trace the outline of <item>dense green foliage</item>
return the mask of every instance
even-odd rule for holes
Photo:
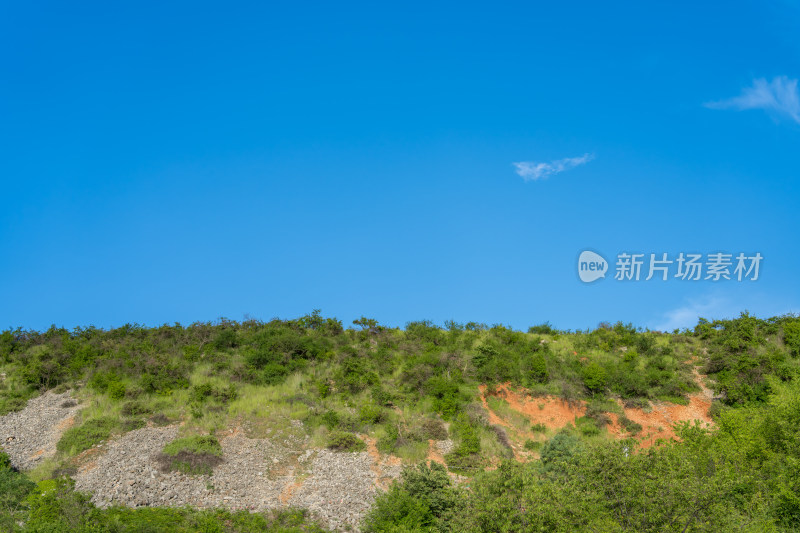
[[[423,468],[405,472],[401,481],[379,498],[365,522],[366,531],[539,532],[623,531],[628,532],[684,531],[707,532],[740,530],[753,532],[796,531],[800,526],[800,388],[795,384],[772,383],[772,393],[765,404],[724,412],[719,419],[720,430],[714,432],[684,423],[678,429],[682,441],[638,451],[630,441],[606,442],[586,446],[571,432],[558,433],[542,447],[541,461],[523,464],[506,461],[497,470],[478,474],[467,488],[453,486],[447,476]]]
[[[153,329],[133,324],[106,331],[92,327],[72,330],[54,327],[44,332],[13,330],[0,333],[0,414],[22,408],[26,400],[45,390],[73,388],[85,408],[60,440],[50,479],[37,487],[0,460],[0,526],[9,529],[20,519],[30,531],[302,531],[277,517],[183,510],[98,510],[55,473],[77,454],[114,435],[150,423],[163,424],[182,420],[189,433],[212,435],[233,420],[247,419],[252,430],[271,435],[303,431],[319,446],[354,451],[365,448],[357,433],[373,435],[380,450],[417,463],[425,457],[429,439],[453,438],[456,446],[445,457],[449,470],[471,477],[468,486],[452,484],[446,472],[436,465],[406,470],[400,482],[378,500],[364,527],[369,531],[790,531],[800,528],[800,318],[791,315],[762,320],[745,313],[735,320],[700,321],[693,331],[666,333],[643,331],[626,324],[602,324],[593,331],[564,332],[544,323],[523,333],[501,325],[411,322],[403,329],[385,327],[363,316],[350,329],[316,311],[299,319],[164,325]],[[478,385],[505,383],[525,388],[532,397],[550,395],[587,402],[585,415],[564,431],[553,435],[542,425],[527,426],[524,447],[542,458],[524,465],[505,461],[498,469],[484,473],[485,467],[511,457],[504,428],[489,425],[478,397]],[[718,425],[714,432],[688,426],[678,429],[682,441],[640,451],[631,444],[603,438],[612,413],[631,436],[641,430],[614,402],[646,409],[651,401],[687,402],[688,394],[699,390],[693,371],[698,364],[719,399],[710,409]],[[164,448],[162,467],[207,475],[220,458],[219,443],[211,436],[180,439]]]

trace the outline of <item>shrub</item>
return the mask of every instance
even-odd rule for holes
[[[168,425],[172,422],[165,414],[161,413],[157,413],[150,417],[150,421],[155,425],[160,427]]]
[[[148,406],[137,401],[130,401],[123,404],[121,408],[121,413],[125,416],[140,416],[150,414],[152,411]]]
[[[214,436],[188,436],[190,437],[179,438],[170,442],[163,448],[162,453],[172,456],[176,455],[182,452],[188,452],[198,454],[209,454],[221,457],[223,452],[220,444]]]
[[[576,418],[575,424],[580,433],[586,436],[592,436],[600,434],[600,429],[593,419],[586,416]]]
[[[7,531],[14,531],[16,514],[20,509],[22,503],[35,486],[25,475],[19,472],[11,466],[8,456],[4,453],[0,451],[0,529]]]
[[[343,388],[351,393],[356,394],[370,386],[375,384],[378,380],[377,376],[369,367],[368,363],[364,359],[353,356],[344,359],[337,373],[337,381],[342,384]]]
[[[524,448],[527,450],[532,451],[536,451],[540,449],[541,449],[542,443],[539,441],[535,441],[531,439],[527,439],[524,444]]]
[[[79,426],[67,429],[62,435],[56,446],[57,450],[60,452],[72,455],[83,451],[109,438],[113,430],[117,428],[117,420],[110,417],[101,417],[88,420]]]
[[[451,452],[444,457],[448,467],[451,471],[465,475],[473,475],[479,472],[483,469],[485,462],[481,455],[476,453],[465,455],[461,455],[455,452]]]
[[[545,357],[541,351],[536,351],[531,357],[528,363],[527,375],[528,379],[531,383],[545,383],[548,381],[549,375]]]
[[[340,423],[340,418],[337,412],[331,410],[326,412],[321,415],[322,423],[330,430],[336,428]]]
[[[371,390],[371,395],[373,400],[378,406],[387,407],[393,405],[393,399],[392,395],[384,390],[380,385],[375,385]]]
[[[558,333],[558,330],[554,329],[548,321],[542,324],[529,327],[528,333],[535,334],[545,334],[554,335]]]
[[[592,362],[583,369],[583,381],[585,386],[592,392],[601,392],[605,389],[607,381],[607,370],[596,362]]]
[[[424,439],[443,440],[448,439],[448,432],[442,421],[435,419],[427,419],[422,422],[420,430]]]
[[[796,318],[791,320],[786,321],[783,326],[783,332],[784,342],[792,357],[800,357],[800,318]]]
[[[191,436],[173,440],[165,446],[157,459],[163,472],[176,471],[191,475],[210,475],[214,467],[221,463],[223,452],[221,446],[216,438],[212,436]]]
[[[477,430],[473,427],[469,425],[462,424],[458,428],[459,443],[453,453],[460,456],[464,456],[472,454],[476,454],[481,451],[480,440]]]
[[[545,442],[542,448],[540,466],[543,472],[558,473],[563,472],[566,464],[572,462],[580,452],[581,446],[578,438],[566,431],[561,431],[552,438]]]
[[[125,384],[119,381],[115,381],[108,384],[107,391],[109,397],[115,400],[120,400],[124,398],[126,393],[126,388]]]
[[[381,422],[385,417],[384,411],[378,406],[371,404],[363,404],[359,410],[359,421],[365,424],[376,424]]]
[[[345,452],[358,452],[363,450],[366,448],[366,444],[354,434],[339,431],[335,431],[330,433],[327,444],[327,448],[336,451]]]
[[[626,398],[623,403],[625,408],[633,408],[644,409],[650,407],[650,403],[647,398],[639,397],[635,397],[631,398]]]
[[[422,463],[416,467],[407,467],[402,471],[400,481],[394,483],[387,492],[379,495],[364,520],[360,529],[366,533],[413,531],[441,531],[446,529],[447,518],[459,502],[459,493],[454,487],[444,467],[435,462],[428,466]]]
[[[618,421],[621,426],[625,429],[625,431],[631,434],[636,434],[640,432],[643,428],[638,422],[633,421],[623,414],[618,417]]]
[[[598,428],[602,428],[610,423],[610,418],[605,411],[609,406],[602,404],[604,402],[590,401],[587,406],[585,417],[593,422]]]
[[[446,419],[452,418],[460,409],[464,401],[457,383],[442,377],[436,376],[427,380],[424,387],[426,393],[433,398],[433,407],[435,411],[439,413]]]
[[[224,329],[217,335],[213,342],[213,346],[218,350],[223,350],[235,347],[238,345],[238,341],[236,331],[232,329]]]
[[[393,424],[386,425],[386,427],[384,436],[379,439],[377,443],[377,448],[384,453],[392,453],[398,446],[401,441],[400,435],[397,426]]]
[[[237,399],[238,395],[235,385],[231,383],[226,387],[217,387],[208,383],[193,386],[190,393],[190,400],[195,402],[202,403],[208,400],[214,400],[224,403]]]

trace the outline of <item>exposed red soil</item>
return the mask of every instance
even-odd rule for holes
[[[70,417],[66,418],[58,423],[57,428],[58,430],[63,431],[72,427],[75,423],[75,417],[73,416],[68,416]]]
[[[280,495],[279,496],[279,500],[283,506],[288,505],[289,500],[296,490],[302,486],[303,480],[295,481],[285,486]]]
[[[702,391],[689,396],[689,405],[683,405],[660,402],[654,404],[649,412],[638,408],[626,408],[618,401],[624,412],[626,417],[642,426],[642,430],[635,437],[641,447],[646,448],[652,446],[660,439],[668,440],[677,438],[671,424],[682,421],[697,421],[706,426],[714,424],[708,414],[708,410],[711,405],[712,393],[703,383],[703,378],[695,368],[694,373]],[[557,430],[573,423],[586,412],[585,402],[568,402],[560,398],[550,396],[544,397],[532,397],[527,395],[524,390],[513,390],[508,383],[496,386],[490,395],[502,399],[515,411],[524,415],[534,424],[543,424],[549,429]],[[487,390],[486,386],[480,386],[480,399],[488,414],[490,424],[494,424],[509,428],[514,426],[489,408],[486,398]],[[617,414],[609,413],[611,423],[606,427],[610,434],[620,439],[631,436],[620,426]],[[525,438],[529,438],[524,431],[515,431]],[[519,454],[515,448],[515,456],[520,460]]]
[[[360,434],[359,436],[366,444],[366,450],[373,461],[370,468],[375,477],[374,484],[385,491],[389,488],[393,479],[382,471],[381,465],[394,466],[402,465],[402,460],[398,457],[391,455],[382,455],[377,448],[377,440],[365,434]]]
[[[626,416],[631,420],[641,425],[642,429],[635,437],[643,449],[655,444],[659,439],[670,440],[676,438],[675,432],[672,428],[672,424],[682,421],[698,421],[705,426],[711,426],[713,422],[707,413],[712,401],[700,393],[690,397],[688,405],[683,405],[667,403],[656,403],[650,412],[645,412],[641,409],[635,408],[623,408]],[[617,414],[609,414],[612,421],[608,428],[609,432],[619,438],[624,438],[628,436],[617,421]]]
[[[571,423],[585,413],[585,404],[581,402],[570,403],[562,399],[549,396],[543,397],[530,397],[525,394],[511,389],[509,383],[497,385],[491,395],[505,400],[512,409],[524,415],[534,424],[540,423],[551,429],[559,429]],[[480,385],[482,403],[489,413],[489,422],[507,427],[511,425],[489,409],[486,399],[486,385]]]
[[[426,460],[429,466],[431,462],[435,462],[447,466],[444,458],[438,450],[436,446],[436,441],[432,439],[429,439],[428,442],[429,445]]]

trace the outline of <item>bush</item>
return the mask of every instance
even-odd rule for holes
[[[566,464],[572,462],[577,456],[581,449],[581,444],[577,437],[565,431],[561,431],[552,438],[545,442],[542,448],[540,466],[542,471],[551,473],[556,472],[563,472]]]
[[[12,531],[18,518],[18,513],[21,509],[22,504],[27,496],[35,486],[25,475],[19,472],[11,466],[8,456],[4,453],[0,451],[0,529],[7,531]]]
[[[444,467],[435,462],[428,466],[422,463],[416,467],[407,467],[402,471],[400,481],[394,483],[387,492],[378,496],[364,520],[361,529],[365,533],[413,531],[441,531],[446,529],[447,519],[459,502],[459,493],[453,486]]]
[[[330,433],[327,444],[327,448],[335,451],[344,452],[357,452],[362,451],[366,448],[366,444],[354,434],[339,431],[335,431]]]
[[[129,401],[122,405],[121,409],[121,413],[125,416],[139,416],[151,414],[151,410],[148,406],[137,401]]]
[[[79,453],[109,438],[111,434],[117,427],[117,420],[110,417],[101,417],[99,418],[89,419],[80,426],[67,429],[62,435],[56,446],[57,451],[71,455]]]
[[[461,455],[455,452],[451,452],[444,457],[448,467],[453,472],[470,476],[476,474],[482,470],[485,464],[484,460],[480,454],[476,453],[465,455]]]
[[[214,400],[224,404],[236,399],[238,395],[235,385],[231,383],[226,387],[218,387],[208,383],[193,386],[190,393],[190,400],[195,402],[202,403],[208,400]]]
[[[173,456],[183,452],[188,452],[198,454],[208,454],[221,457],[223,452],[220,444],[214,436],[188,436],[190,437],[179,438],[168,443],[162,450],[164,454]]]
[[[427,380],[424,386],[425,392],[433,398],[433,409],[447,419],[451,418],[456,415],[464,403],[464,399],[460,393],[459,385],[455,382],[439,376],[435,376]]]
[[[174,440],[166,445],[158,457],[158,461],[163,472],[178,471],[192,475],[210,475],[214,467],[221,463],[223,454],[222,447],[214,436],[191,436]]]
[[[340,418],[337,412],[333,411],[327,411],[321,415],[322,422],[330,431],[337,427],[341,423]]]
[[[402,444],[404,439],[401,439],[397,426],[393,424],[388,424],[386,427],[384,436],[379,439],[377,443],[377,448],[383,453],[388,454],[394,452],[397,447]]]
[[[547,383],[549,376],[546,360],[544,354],[540,351],[538,351],[531,356],[528,364],[527,375],[528,378],[531,383]]]
[[[443,440],[448,439],[448,432],[442,421],[435,419],[427,419],[422,422],[420,430],[421,434],[424,439]]]
[[[491,428],[495,434],[499,443],[503,446],[509,451],[513,453],[513,448],[509,439],[508,435],[503,427],[496,425],[492,425]]]
[[[606,369],[597,363],[596,362],[592,362],[583,369],[583,381],[585,386],[592,392],[601,392],[605,389],[608,377]]]
[[[637,434],[644,428],[638,423],[629,419],[628,417],[623,414],[618,417],[618,421],[621,426],[625,429],[625,431],[633,435]]]
[[[800,357],[800,318],[794,318],[794,319],[786,321],[783,326],[783,334],[784,342],[792,357]]]
[[[524,446],[525,449],[531,451],[536,451],[540,449],[541,449],[542,443],[539,441],[535,441],[531,439],[526,439]]]
[[[543,334],[554,335],[558,334],[558,330],[554,329],[549,322],[545,322],[545,323],[529,327],[528,333],[535,334]]]
[[[580,433],[585,436],[592,436],[600,434],[600,429],[593,419],[586,416],[576,418],[575,424]]]
[[[363,404],[359,410],[359,421],[365,424],[375,424],[379,423],[385,419],[385,413],[380,407],[372,404]]]

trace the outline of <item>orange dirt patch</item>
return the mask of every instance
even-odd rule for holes
[[[709,428],[713,423],[707,413],[712,401],[713,393],[703,384],[703,377],[695,369],[694,373],[702,392],[690,395],[688,405],[656,403],[649,412],[636,408],[623,408],[626,417],[642,426],[642,430],[635,437],[643,448],[650,447],[660,439],[667,440],[677,438],[671,426],[676,422],[696,420]],[[510,389],[509,384],[497,385],[491,395],[504,400],[513,410],[524,415],[534,424],[541,423],[549,429],[560,429],[572,423],[586,412],[585,402],[571,403],[559,398],[551,397],[531,397],[522,392]],[[490,409],[486,400],[487,388],[483,385],[479,387],[481,401],[488,414],[490,423],[506,427],[514,427]],[[617,414],[609,413],[611,421],[607,428],[610,434],[621,439],[629,436],[619,423]],[[524,431],[514,428],[520,436],[530,438]],[[515,445],[514,455],[519,461],[522,457]],[[618,401],[621,407],[623,402]]]
[[[93,447],[86,450],[71,459],[72,464],[82,471],[88,471],[94,469],[97,465],[98,456],[104,453],[104,448],[97,448]]]
[[[435,462],[447,466],[444,458],[439,451],[436,446],[436,441],[430,438],[428,441],[429,446],[427,455],[426,460],[430,466],[430,462]]]
[[[289,500],[295,491],[302,486],[303,482],[302,480],[298,481],[295,481],[286,485],[279,496],[279,500],[283,506],[288,505]]]
[[[370,468],[375,478],[374,481],[375,485],[384,490],[388,490],[393,479],[389,476],[385,475],[381,468],[381,465],[397,466],[403,463],[400,458],[390,455],[382,456],[376,447],[377,439],[365,435],[357,435],[367,444],[367,452],[373,461]]]
[[[66,418],[60,422],[59,422],[57,426],[56,426],[59,431],[63,431],[72,427],[75,423],[75,417],[73,416],[69,416],[71,417]]]
[[[677,422],[686,421],[697,421],[709,428],[713,423],[707,412],[712,402],[702,393],[691,395],[688,405],[684,405],[665,403],[656,403],[650,412],[645,412],[641,409],[633,408],[624,408],[625,415],[631,420],[643,426],[641,432],[635,436],[641,447],[646,448],[652,446],[660,439],[671,440],[676,438],[672,425]],[[616,414],[610,414],[612,421],[608,428],[610,433],[621,439],[627,436],[618,422]]]
[[[491,395],[504,400],[514,410],[522,414],[534,424],[541,423],[552,429],[559,429],[571,423],[586,410],[581,403],[571,404],[561,399],[551,397],[533,398],[511,389],[507,383],[496,386]],[[507,433],[515,460],[524,462],[532,458],[538,458],[537,454],[524,449],[524,442],[529,439],[537,441],[540,437],[524,428],[517,427],[505,420],[490,408],[486,399],[487,395],[487,388],[484,384],[479,387],[481,403],[487,412],[490,424],[501,426],[508,429]]]
[[[506,401],[512,409],[524,415],[534,424],[541,423],[551,429],[559,429],[571,423],[585,413],[585,405],[581,402],[571,403],[559,398],[549,397],[530,397],[524,394],[510,389],[509,384],[502,384],[497,386],[493,395]],[[480,388],[482,402],[490,413],[490,423],[492,423],[492,413],[489,409],[485,398],[486,388],[483,384]],[[494,417],[500,420],[500,424],[506,426],[510,425],[494,414]]]

